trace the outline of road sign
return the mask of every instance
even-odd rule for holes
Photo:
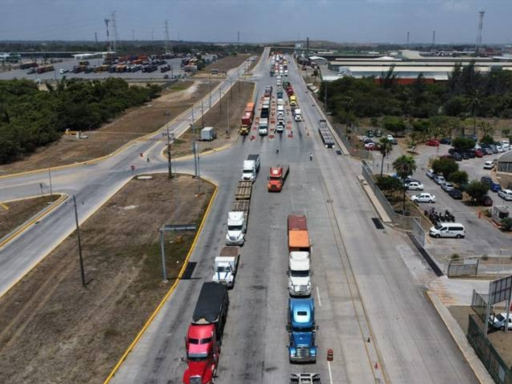
[[[181,224],[177,225],[165,225],[160,229],[163,231],[196,231],[197,229],[196,225],[194,224]]]

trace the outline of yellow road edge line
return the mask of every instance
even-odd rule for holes
[[[0,206],[7,211],[8,209],[9,211],[9,207],[6,205],[2,203],[0,203]]]
[[[206,180],[215,186],[214,192],[211,198],[200,225],[184,263],[175,281],[169,290],[165,295],[155,310],[151,315],[137,335],[112,370],[104,382],[104,384],[108,384],[117,372],[124,361],[140,339],[168,299],[175,289],[180,281],[187,266],[190,258],[195,248],[197,242],[210,211],[218,191],[218,186],[214,184],[210,181]]]
[[[41,219],[47,215],[59,206],[68,198],[68,194],[60,194],[59,193],[60,197],[48,207],[44,209],[30,220],[24,224],[16,230],[9,236],[0,242],[0,249],[5,245],[23,232],[29,227],[31,226],[37,221]],[[24,198],[27,199],[29,198]]]

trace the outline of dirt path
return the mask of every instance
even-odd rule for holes
[[[29,219],[48,206],[52,202],[58,199],[59,195],[55,195],[52,197],[48,196],[22,200],[7,203],[3,203],[0,206],[0,239],[2,238],[24,223]]]
[[[192,144],[195,137],[200,137],[200,131],[203,127],[214,127],[217,137],[214,141],[208,142],[198,142],[198,148],[199,152],[203,152],[221,147],[237,140],[239,136],[238,131],[240,124],[242,115],[247,103],[252,101],[255,84],[251,82],[246,82],[238,81],[231,89],[221,100],[218,104],[204,115],[204,119],[199,119],[195,121],[196,133],[189,129],[172,145],[172,156],[177,157],[187,155],[192,153]],[[227,116],[228,102],[229,104],[229,132],[228,129],[228,120]]]
[[[212,81],[210,85],[204,80],[197,80],[192,83],[188,81],[175,85],[175,89],[170,89],[163,92],[162,96],[145,105],[131,109],[112,122],[97,130],[83,133],[89,138],[79,140],[74,136],[64,136],[58,141],[46,147],[40,149],[30,156],[10,164],[0,166],[0,175],[27,171],[86,161],[110,154],[130,141],[156,131],[168,122],[189,108],[194,103],[208,93],[210,86],[212,90],[217,85],[217,81]]]
[[[235,68],[241,65],[247,59],[252,56],[248,54],[241,54],[236,56],[231,56],[225,57],[217,61],[210,64],[201,70],[197,72],[196,77],[210,76],[212,69],[217,69],[219,76],[224,76],[224,73],[231,69]]]
[[[170,234],[166,236],[167,260],[169,283],[162,284],[158,231],[162,224],[186,224],[195,223],[199,225],[214,188],[211,184],[184,175],[171,181],[164,175],[156,175],[153,180],[133,180],[112,198],[81,227],[81,232],[86,278],[90,283],[83,289],[80,280],[76,238],[73,234],[0,300],[0,383],[102,383],[169,288],[177,275],[194,238],[194,233],[184,233],[182,238]],[[179,206],[174,198],[179,195]],[[201,194],[195,194],[200,186]]]

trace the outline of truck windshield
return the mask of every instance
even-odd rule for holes
[[[228,231],[240,231],[242,230],[242,226],[240,225],[228,225]]]
[[[218,266],[217,268],[217,272],[230,272],[231,270],[230,266]]]
[[[203,361],[207,359],[208,353],[206,352],[204,353],[189,353],[188,356],[189,361],[198,362]]]
[[[281,178],[276,176],[270,176],[270,180],[273,181],[277,181],[281,180]]]
[[[189,343],[192,344],[198,345],[199,344],[206,344],[212,342],[212,338],[210,337],[208,338],[199,339],[193,338],[189,338]]]
[[[309,271],[297,271],[291,270],[290,273],[291,276],[294,277],[308,277],[310,275]]]

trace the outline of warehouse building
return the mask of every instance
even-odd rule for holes
[[[498,160],[497,172],[496,175],[502,187],[508,188],[512,188],[512,150],[502,155]]]

